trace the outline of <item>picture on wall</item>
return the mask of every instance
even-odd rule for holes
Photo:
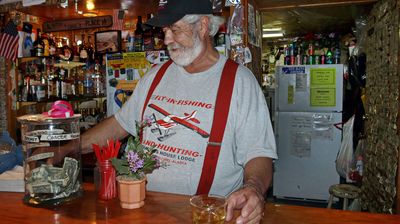
[[[97,54],[113,53],[120,52],[121,50],[121,31],[117,30],[109,30],[105,31],[100,31],[95,33],[95,50]]]

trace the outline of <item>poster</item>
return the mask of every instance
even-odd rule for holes
[[[107,66],[106,70],[107,76],[107,116],[110,116],[116,113],[129,98],[137,84],[138,80],[142,77],[151,69],[152,65],[162,63],[169,59],[165,51],[148,51],[146,52],[131,52],[125,53],[107,54]]]
[[[254,8],[251,4],[248,4],[248,37],[249,43],[255,46],[257,45],[256,27],[255,15]]]

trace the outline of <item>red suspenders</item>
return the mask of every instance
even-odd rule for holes
[[[161,80],[166,71],[170,65],[174,61],[170,60],[169,60],[161,66],[161,67],[154,78],[150,87],[148,93],[146,97],[142,111],[141,121],[143,121],[143,118],[145,110],[152,95],[155,89]],[[140,140],[141,142],[143,138],[142,134],[143,134],[140,130],[139,136],[140,134]]]
[[[208,144],[206,150],[206,152],[202,169],[202,173],[200,179],[196,194],[208,194],[213,182],[214,177],[217,164],[222,141],[224,133],[229,112],[230,105],[234,84],[236,72],[239,65],[229,58],[225,64],[221,77],[215,104],[215,108],[212,126]],[[171,59],[161,67],[157,73],[151,85],[145,101],[142,113],[142,121],[143,119],[144,113],[150,98],[172,61]]]
[[[230,105],[234,84],[236,71],[239,65],[230,59],[228,59],[225,64],[222,74],[217,95],[213,120],[209,141],[207,147],[203,165],[202,172],[196,194],[208,194],[212,185],[218,160],[220,150],[224,133],[229,112]]]

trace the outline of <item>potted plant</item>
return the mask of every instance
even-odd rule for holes
[[[162,166],[159,159],[155,154],[156,150],[154,147],[149,147],[141,144],[139,134],[144,125],[135,124],[138,131],[136,136],[130,136],[127,143],[123,156],[120,158],[112,158],[111,161],[117,173],[118,193],[121,207],[129,209],[139,208],[144,205],[145,194],[146,174],[153,172],[153,170],[157,169]]]

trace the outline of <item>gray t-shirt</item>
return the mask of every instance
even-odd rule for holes
[[[151,126],[144,129],[143,138],[143,143],[149,145],[155,145],[157,149],[157,155],[169,166],[156,170],[148,176],[147,190],[192,195],[196,193],[202,169],[208,138],[211,128],[217,92],[222,71],[226,61],[226,57],[220,56],[218,62],[206,71],[198,73],[189,73],[181,67],[172,62],[150,99],[143,118],[153,122]],[[245,67],[240,65],[237,71],[227,124],[224,135],[215,175],[210,194],[227,195],[242,186],[244,166],[250,160],[256,157],[264,157],[277,158],[275,141],[266,102],[260,87],[253,74]],[[131,134],[136,134],[135,121],[140,121],[142,109],[150,86],[161,64],[150,70],[139,82],[130,98],[116,114],[115,117],[122,127]],[[186,126],[173,122],[170,116],[176,116],[189,122],[192,126]],[[197,128],[202,131],[192,131]]]

